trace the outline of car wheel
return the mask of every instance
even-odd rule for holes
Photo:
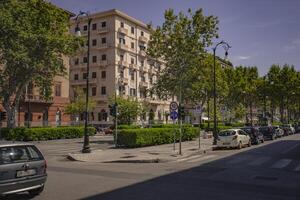
[[[42,187],[28,191],[31,196],[36,196],[40,194],[44,189],[44,186],[42,186]]]
[[[261,143],[264,143],[264,139],[263,140],[262,138]]]
[[[242,142],[240,141],[237,148],[240,149],[242,149]]]
[[[251,138],[248,143],[248,147],[251,147]]]

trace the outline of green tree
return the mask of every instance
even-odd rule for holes
[[[148,55],[154,59],[158,60],[162,59],[166,63],[160,74],[157,81],[154,85],[153,90],[160,98],[166,98],[176,96],[180,96],[181,92],[184,101],[189,101],[191,96],[195,97],[197,95],[193,95],[193,85],[200,77],[204,77],[207,75],[206,71],[201,64],[203,63],[206,56],[206,48],[212,44],[212,39],[218,36],[217,33],[218,28],[217,27],[218,21],[216,17],[212,16],[203,16],[203,9],[198,9],[193,13],[190,9],[187,16],[181,11],[177,16],[172,9],[170,9],[165,11],[165,20],[162,26],[158,26],[153,32],[148,47]]]
[[[76,94],[74,100],[65,107],[65,113],[68,114],[78,117],[79,116],[85,112],[86,104],[86,97],[84,91],[80,88],[76,88],[74,92]],[[89,112],[93,111],[96,106],[96,101],[90,98],[89,97],[88,106],[88,112]]]
[[[15,127],[15,112],[18,107],[20,98],[25,88],[30,82],[34,82],[41,90],[39,91],[44,91],[41,95],[50,98],[52,90],[52,82],[55,75],[64,75],[65,71],[64,65],[62,61],[63,55],[68,55],[77,50],[78,44],[75,38],[68,33],[69,14],[61,9],[54,6],[42,0],[29,0],[25,1],[11,0],[4,0],[0,2],[0,66],[0,97],[7,114],[8,127]]]

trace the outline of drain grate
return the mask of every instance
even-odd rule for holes
[[[279,179],[276,177],[261,176],[256,176],[256,177],[253,178],[255,179],[262,180],[275,181]]]

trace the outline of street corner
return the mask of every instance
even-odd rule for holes
[[[97,151],[94,151],[90,153],[68,153],[67,155],[67,159],[70,161],[87,162],[102,162],[100,158],[99,160],[99,154],[102,155],[100,154],[104,151],[100,150],[95,150]]]

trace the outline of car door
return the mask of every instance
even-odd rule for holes
[[[248,135],[245,131],[241,130],[239,130],[239,134],[241,135],[242,139],[242,143],[244,144],[248,144],[249,140],[249,136]]]

